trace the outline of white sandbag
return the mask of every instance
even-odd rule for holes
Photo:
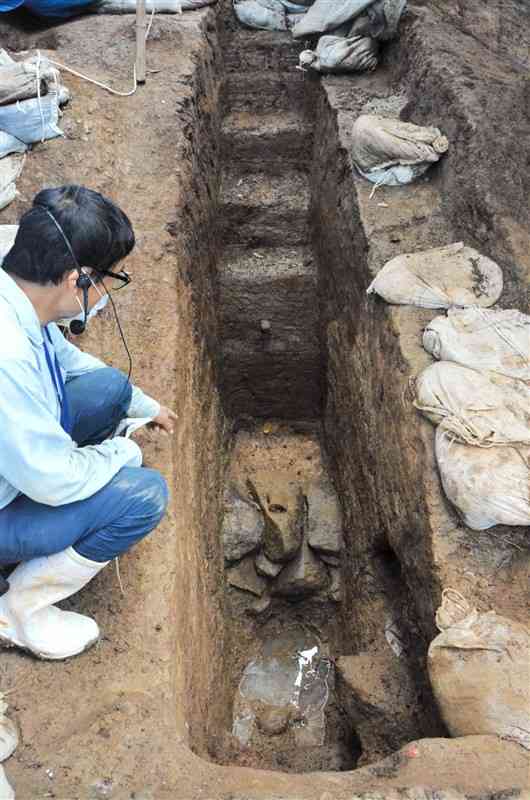
[[[361,72],[373,70],[377,65],[378,44],[370,38],[358,36],[347,38],[336,36],[322,36],[318,43],[316,51],[304,50],[299,57],[301,69],[311,69],[323,73]]]
[[[4,48],[0,48],[0,67],[12,65],[14,61]]]
[[[147,13],[165,13],[172,14],[181,13],[187,10],[195,10],[214,3],[218,0],[146,0],[145,4]],[[136,0],[104,0],[93,10],[97,13],[117,14],[126,13],[135,13],[136,9]]]
[[[0,800],[15,800],[15,793],[13,789],[9,783],[5,774],[4,768],[0,766]]]
[[[376,38],[389,39],[395,36],[400,18],[406,6],[406,0],[332,0],[316,0],[308,12],[293,31],[293,37],[298,38],[304,38],[312,35],[335,31],[339,27],[362,16],[366,30],[353,30],[351,35],[361,34],[365,35],[374,33]]]
[[[410,254],[403,254],[388,261],[379,272],[367,289],[367,294],[376,293],[389,303],[399,305],[413,305],[426,308],[449,308],[453,306],[491,306],[497,301],[503,290],[503,272],[496,263],[459,241],[450,245]]]
[[[28,146],[15,137],[0,130],[0,159],[8,155],[15,153],[23,153],[27,151]]]
[[[58,126],[59,113],[58,94],[52,91],[39,99],[34,98],[18,102],[12,105],[0,107],[0,129],[27,144],[31,144],[64,135]]]
[[[414,394],[414,405],[433,423],[452,435],[459,442],[481,447],[522,444],[530,445],[530,386],[524,382],[496,374],[479,372],[455,363],[443,361],[430,365],[415,379]]]
[[[530,750],[530,632],[526,626],[492,612],[480,613],[469,606],[459,593],[450,589],[444,591],[442,603],[436,618],[441,633],[433,640],[428,651],[428,670],[431,684],[442,716],[452,736],[483,735],[496,735],[516,742]]]
[[[37,96],[37,85],[35,72],[26,69],[24,62],[20,62],[7,66],[0,66],[0,105],[8,104],[21,99],[25,99]]]
[[[455,362],[482,371],[491,371],[514,378],[530,382],[530,317],[514,309],[508,310],[485,309],[474,307],[464,309],[452,308],[448,310],[447,316],[438,316],[426,326],[423,336],[423,347],[437,359]]]
[[[4,50],[5,56],[0,64],[0,105],[10,104],[20,100],[37,97],[39,92],[45,94],[47,90],[57,90],[60,85],[60,75],[58,70],[52,65],[48,59],[39,54],[27,58],[22,61],[13,61]]]
[[[484,448],[458,443],[442,427],[438,427],[435,436],[435,452],[443,489],[449,501],[453,504],[467,526],[475,530],[484,530],[496,525],[526,526],[530,524],[530,445]]]
[[[13,245],[18,231],[19,225],[0,225],[0,267],[3,261],[3,260]]]
[[[0,762],[2,762],[11,756],[18,745],[19,738],[17,729],[14,723],[6,714],[8,709],[8,705],[4,698],[4,694],[0,692]],[[0,800],[2,796],[0,793]]]
[[[282,31],[287,30],[287,19],[285,9],[280,0],[242,0],[242,2],[234,2],[234,11],[239,21],[248,27],[256,29],[269,30],[277,30]]]
[[[412,183],[424,174],[432,164],[425,162],[421,164],[411,165],[396,165],[380,169],[375,169],[368,173],[363,172],[358,166],[357,168],[360,174],[367,180],[377,186],[402,186]]]
[[[307,13],[307,6],[303,4],[295,2],[291,2],[291,0],[280,0],[287,14],[295,16]]]
[[[383,117],[379,115],[360,115],[352,127],[352,157],[355,165],[361,174],[370,181],[379,184],[396,185],[410,182],[421,175],[448,150],[448,139],[435,127],[422,127],[396,119]]]
[[[0,160],[0,210],[4,208],[12,202],[16,195],[16,181],[22,170],[24,162],[24,156],[14,155],[10,155]]]
[[[332,0],[315,0],[304,17],[293,31],[293,37],[301,38],[320,33],[332,31],[362,13],[375,0]]]
[[[183,11],[190,10],[195,10],[202,7],[213,4],[218,0],[180,0],[182,9]]]
[[[349,34],[350,36],[357,35],[369,36],[370,38],[383,41],[387,41],[392,39],[397,35],[398,29],[399,21],[406,7],[406,0],[375,0],[366,10],[355,19]]]

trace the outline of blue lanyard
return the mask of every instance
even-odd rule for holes
[[[44,350],[47,364],[56,393],[61,411],[60,420],[61,427],[65,430],[66,433],[71,434],[72,430],[72,424],[70,415],[70,411],[68,403],[61,371],[56,354],[54,352],[54,365],[52,362],[50,353],[43,337]],[[44,329],[49,342],[53,347],[53,340],[46,326]]]

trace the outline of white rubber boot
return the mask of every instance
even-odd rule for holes
[[[96,642],[99,637],[99,629],[97,623],[89,617],[57,608],[51,604],[73,595],[89,582],[108,562],[100,563],[85,558],[70,548],[47,557],[41,557],[19,564],[8,579],[10,588],[0,599],[0,639],[27,650],[44,659],[63,659],[79,654]]]

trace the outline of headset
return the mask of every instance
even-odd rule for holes
[[[88,294],[93,282],[90,276],[84,272],[75,255],[71,244],[69,240],[58,221],[49,209],[45,206],[38,204],[33,207],[42,209],[49,217],[53,222],[56,228],[60,234],[71,256],[78,274],[76,282],[76,286],[82,290],[83,294],[83,320],[72,320],[69,327],[72,334],[77,336],[83,333],[86,329],[88,317]],[[126,351],[129,363],[128,380],[130,380],[132,369],[132,359],[122,328],[113,299],[102,279],[102,284],[111,303],[116,321],[123,344]]]

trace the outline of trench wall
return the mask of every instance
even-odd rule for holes
[[[403,26],[400,47],[389,54],[389,61],[398,78],[406,84],[411,103],[403,115],[407,120],[412,113],[419,125],[435,118],[442,125],[452,144],[447,159],[441,166],[444,211],[454,228],[456,235],[499,261],[503,267],[506,287],[500,304],[526,311],[530,308],[528,285],[530,266],[528,222],[530,211],[530,176],[528,168],[528,154],[530,147],[530,84],[527,77],[530,64],[530,5],[524,0],[505,0],[500,4],[468,0],[460,3],[432,2],[412,2]]]
[[[3,689],[23,684],[13,708],[25,741],[6,769],[20,797],[33,797],[52,788],[57,797],[79,797],[79,789],[109,777],[113,793],[126,797],[147,785],[157,787],[157,797],[170,780],[188,797],[184,782],[193,778],[194,751],[206,757],[209,731],[223,726],[226,704],[212,701],[224,691],[224,673],[220,666],[225,639],[221,593],[223,560],[217,533],[227,428],[217,392],[215,288],[220,56],[215,13],[211,9],[191,15],[156,18],[148,48],[149,67],[159,70],[133,97],[117,99],[71,76],[65,79],[74,97],[61,122],[68,136],[34,148],[18,183],[20,196],[3,214],[3,223],[15,222],[34,194],[44,186],[78,182],[105,193],[127,211],[135,229],[137,244],[126,265],[134,280],[115,300],[133,360],[133,381],[179,414],[174,436],[140,440],[146,465],[163,471],[172,493],[168,515],[156,531],[119,560],[123,595],[112,564],[66,605],[96,618],[103,634],[100,643],[81,657],[64,663],[37,663],[14,651],[5,656]],[[121,88],[128,85],[134,49],[134,19],[130,15],[85,17],[55,28],[25,32],[24,27],[3,22],[13,48],[53,46],[52,57]],[[110,306],[75,343],[125,371],[127,361]],[[53,786],[45,771],[53,767]]]
[[[221,55],[216,14],[211,11],[202,14],[200,22],[183,29],[180,35],[189,37],[186,50],[190,49],[189,66],[179,69],[177,77],[178,91],[172,112],[163,114],[163,130],[152,120],[151,129],[159,161],[153,173],[157,182],[150,209],[130,209],[138,234],[137,260],[144,262],[133,271],[139,285],[137,300],[124,309],[136,367],[133,379],[155,397],[162,397],[179,415],[170,455],[158,446],[153,454],[151,442],[144,443],[148,464],[163,470],[171,487],[171,507],[168,518],[153,536],[140,545],[139,556],[147,559],[159,539],[169,537],[172,552],[154,554],[167,587],[168,621],[174,639],[167,652],[178,687],[173,709],[195,753],[206,756],[210,733],[224,724],[225,705],[216,700],[225,693],[223,671],[219,669],[224,645],[224,619],[221,593],[223,560],[218,530],[228,428],[218,394],[216,269],[218,246],[216,237],[219,185],[219,148]],[[91,336],[86,348],[109,361],[109,339],[112,356],[125,366],[110,313],[102,322],[104,333]],[[178,33],[175,42],[162,41],[163,48],[180,47]],[[164,94],[154,98],[154,107],[161,102]],[[152,45],[149,60],[157,62]],[[140,294],[147,284],[147,298]],[[149,149],[142,152],[149,160]]]
[[[497,587],[511,572],[502,570],[503,530],[497,529],[497,537],[476,536],[463,526],[443,495],[434,458],[433,427],[418,415],[411,403],[410,379],[432,361],[421,345],[422,329],[438,312],[407,307],[390,307],[365,292],[376,272],[393,256],[463,239],[500,263],[506,280],[501,305],[527,310],[528,197],[524,188],[523,154],[514,144],[527,136],[521,132],[528,108],[521,110],[527,86],[512,56],[507,60],[508,27],[501,25],[501,9],[461,11],[469,26],[466,31],[447,18],[441,4],[413,3],[404,21],[399,41],[388,49],[384,62],[374,74],[349,81],[339,77],[324,77],[316,118],[312,218],[315,250],[318,254],[323,343],[326,359],[325,436],[339,493],[343,499],[352,580],[346,590],[345,619],[353,619],[351,649],[364,649],[378,636],[360,601],[366,588],[367,563],[375,553],[396,557],[402,567],[403,591],[408,591],[419,626],[418,651],[420,660],[435,633],[434,616],[444,586],[454,586],[484,609],[492,607],[525,621],[524,597],[517,587],[509,597]],[[403,97],[402,117],[421,124],[437,124],[449,135],[450,151],[424,182],[396,189],[382,187],[371,197],[372,187],[357,177],[349,155],[352,122],[361,111],[373,113],[399,98]],[[473,32],[486,18],[498,32],[489,52]],[[514,128],[507,133],[508,145],[500,155],[492,131],[504,129],[507,116],[514,120]],[[528,553],[517,555],[519,570],[529,574]],[[512,28],[519,11],[510,3]],[[513,195],[507,188],[513,175]]]

